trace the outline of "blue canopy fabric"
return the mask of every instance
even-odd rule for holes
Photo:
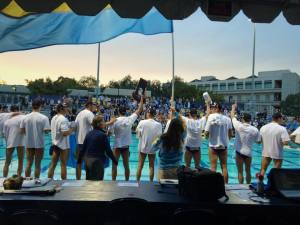
[[[69,12],[57,12],[38,14],[28,15],[21,18],[13,18],[0,13],[0,52],[22,50],[38,48],[46,46],[62,44],[89,44],[103,42],[110,40],[120,35],[127,33],[138,33],[146,35],[152,35],[162,33],[169,33],[173,31],[172,21],[165,18],[154,8],[143,17],[139,19],[125,19],[120,17],[111,7],[107,7],[95,16],[80,16],[71,11]]]

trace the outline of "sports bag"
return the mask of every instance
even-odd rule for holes
[[[178,180],[179,182],[178,186],[179,188],[179,194],[189,197],[194,200],[209,201],[216,201],[222,197],[226,197],[226,199],[229,199],[225,191],[225,185],[223,176],[220,173],[214,172],[206,168],[199,167],[199,168],[192,170],[184,166],[182,166],[177,169]]]

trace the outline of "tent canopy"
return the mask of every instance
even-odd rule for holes
[[[247,17],[256,23],[270,23],[282,12],[287,21],[291,24],[296,25],[300,25],[300,0],[0,0],[0,12],[5,13],[9,7],[10,11],[12,7],[18,6],[20,10],[31,13],[49,13],[64,5],[68,7],[74,12],[79,15],[86,15],[91,16],[95,15],[105,8],[109,4],[121,18],[141,18],[153,7],[157,8],[167,19],[180,20],[184,19],[191,15],[200,7],[210,20],[217,21],[230,21],[241,9]]]

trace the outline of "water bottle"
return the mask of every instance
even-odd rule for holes
[[[203,97],[206,103],[211,104],[212,101],[210,96],[209,96],[208,92],[204,92],[203,95]]]
[[[263,181],[264,177],[259,173],[256,174],[257,182],[257,188],[256,190],[257,194],[263,194],[264,192],[264,185]]]

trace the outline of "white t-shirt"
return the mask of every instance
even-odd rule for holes
[[[3,129],[5,121],[9,119],[11,117],[12,113],[8,113],[2,112],[4,113],[0,113],[0,137],[4,137]]]
[[[77,133],[77,144],[83,144],[85,138],[88,132],[92,130],[92,122],[94,118],[94,114],[89,110],[88,109],[84,109],[78,114],[75,120],[76,127]]]
[[[197,148],[201,147],[201,141],[202,137],[201,134],[205,127],[206,119],[205,117],[200,118],[202,119],[197,119],[197,120],[189,118],[182,116],[182,118],[186,124],[187,130],[187,136],[185,140],[185,146],[192,148]]]
[[[206,129],[204,130],[209,132],[209,147],[215,148],[218,149],[223,149],[228,146],[229,140],[228,131],[232,128],[232,124],[230,118],[218,113],[214,113],[209,115],[205,128]]]
[[[138,138],[139,138],[139,143],[138,148],[140,152],[150,154],[155,154],[155,150],[154,152],[152,146],[156,138],[158,138],[162,133],[162,127],[161,123],[158,122],[153,119],[148,119],[140,121],[136,129],[136,133]]]
[[[121,117],[117,118],[116,122],[111,126],[111,131],[114,133],[115,137],[114,147],[116,148],[120,148],[129,146],[131,143],[131,139],[132,127],[138,116],[136,113],[134,113],[130,116],[126,117]]]
[[[20,128],[25,128],[25,144],[26,148],[44,148],[44,132],[48,130],[50,130],[50,126],[48,117],[38,112],[33,112],[31,113],[26,115],[22,121],[20,125]]]
[[[63,132],[68,131],[69,129],[69,123],[68,119],[64,116],[60,114],[58,114],[54,116],[51,121],[51,130],[52,144],[57,146],[63,150],[70,149],[69,136],[63,136]]]
[[[235,118],[232,119],[233,126],[236,132],[235,139],[235,147],[236,151],[246,156],[251,157],[252,155],[252,147],[253,143],[258,142],[261,140],[260,134],[257,128],[251,125],[246,123],[242,123]]]
[[[298,127],[291,135],[293,136],[298,135],[300,135],[300,127]]]
[[[283,146],[282,142],[288,141],[290,140],[289,135],[285,127],[282,126],[277,123],[273,122],[270,123],[265,125],[260,129],[260,133],[262,137],[263,145],[263,149],[262,156],[267,157],[274,159],[282,159],[283,157]]]
[[[21,123],[25,117],[25,115],[18,115],[9,119],[4,122],[3,131],[4,136],[6,141],[6,147],[9,148],[13,148],[18,147],[25,146],[25,134],[23,133],[21,133],[20,126]]]

